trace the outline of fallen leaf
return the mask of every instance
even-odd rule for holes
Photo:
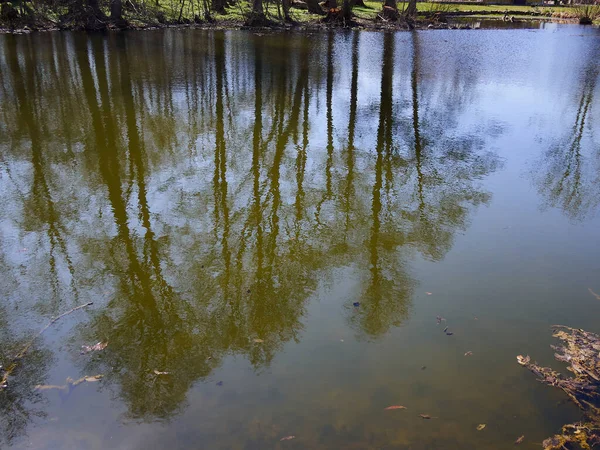
[[[280,441],[285,441],[295,439],[295,436],[291,435],[290,436],[286,436],[280,439]]]
[[[99,351],[103,350],[107,347],[108,343],[109,342],[99,342],[91,346],[88,346],[84,345],[81,347],[82,349],[80,353],[82,354],[86,354],[93,351]]]
[[[421,369],[421,370],[425,370],[426,368],[426,366],[422,366]]]
[[[163,375],[168,375],[171,373],[169,372],[163,371],[159,371],[155,369],[154,371],[153,369],[154,374],[158,376]]]
[[[252,340],[256,343],[263,343],[264,341],[264,340],[256,338],[257,339]]]
[[[344,342],[344,339],[340,339],[340,342]]]
[[[427,295],[432,295],[432,293],[430,292],[426,292]]]
[[[480,424],[476,427],[477,431],[479,431],[483,430],[486,426],[486,424]]]
[[[466,356],[472,356],[473,354],[473,352],[472,351],[468,351],[463,355]]]
[[[453,332],[446,332],[446,335],[450,336],[453,335]]]
[[[83,377],[83,380],[87,382],[96,382],[102,379],[103,377],[103,375],[97,375],[95,376],[89,376]]]
[[[404,406],[400,405],[391,405],[393,406],[389,406],[383,409],[387,410],[393,410],[404,409],[408,409]]]
[[[444,327],[446,328],[442,331],[447,332],[448,328],[449,327]]]
[[[479,320],[478,317],[477,318],[475,315],[474,320]]]
[[[433,417],[427,414],[419,414],[419,416],[423,419],[432,419],[437,417]]]
[[[523,357],[522,355],[518,355],[517,358],[517,360],[519,364],[524,366],[530,363],[531,358],[528,356]]]
[[[596,293],[590,288],[588,288],[589,292],[599,300],[600,300],[600,295]]]
[[[515,440],[514,445],[518,445],[522,443],[525,437],[524,435],[523,435],[516,439],[516,442]]]

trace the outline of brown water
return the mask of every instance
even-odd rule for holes
[[[171,30],[92,35],[64,32],[0,37],[0,361],[5,365],[52,317],[92,300],[94,304],[54,323],[22,358],[0,395],[0,447],[47,449],[301,449],[510,449],[518,435],[527,436],[520,448],[531,449],[580,414],[558,391],[542,385],[514,359],[520,352],[564,371],[552,358],[550,325],[558,323],[600,332],[600,303],[587,289],[600,293],[600,31],[596,28],[549,25],[540,30],[440,31],[409,33],[260,34]],[[70,389],[35,390],[35,385],[65,385],[67,377],[105,376]],[[107,342],[106,349],[80,355],[81,346]],[[383,411],[389,405],[404,405],[407,410]]]

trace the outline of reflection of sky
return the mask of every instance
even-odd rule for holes
[[[53,402],[49,410],[63,418],[74,418],[93,401],[102,406],[82,420],[92,435],[94,422],[106,419],[120,442],[146,442],[160,431],[171,437],[181,428],[206,430],[242,420],[254,404],[259,418],[276,421],[269,412],[285,410],[288,425],[294,406],[304,413],[296,423],[333,412],[352,425],[369,423],[362,412],[396,398],[437,408],[436,396],[421,397],[422,365],[439,364],[430,388],[445,405],[457,401],[446,380],[464,386],[459,358],[469,346],[506,341],[506,346],[493,352],[477,367],[468,367],[476,377],[460,396],[476,403],[478,392],[489,393],[479,379],[498,389],[504,377],[515,377],[506,364],[523,342],[528,342],[527,328],[544,329],[550,321],[566,318],[581,326],[591,325],[590,318],[575,311],[567,316],[560,298],[568,298],[591,279],[593,255],[589,243],[597,241],[597,219],[572,224],[558,208],[539,213],[540,194],[531,186],[530,171],[545,169],[539,161],[547,147],[566,133],[577,112],[579,84],[598,36],[593,30],[582,36],[569,36],[581,28],[559,27],[542,31],[417,32],[419,51],[418,96],[426,175],[439,174],[441,182],[427,192],[435,210],[438,196],[456,194],[467,213],[463,224],[444,226],[444,210],[435,217],[452,235],[450,249],[435,263],[402,246],[379,255],[388,270],[396,269],[415,280],[414,308],[401,327],[390,326],[375,344],[347,325],[355,310],[347,306],[362,296],[371,275],[367,251],[354,253],[351,260],[334,257],[306,276],[316,283],[307,299],[300,342],[284,341],[270,364],[255,378],[246,358],[228,354],[212,374],[188,392],[188,407],[173,427],[153,429],[119,427],[124,403],[108,404],[107,396],[91,391],[76,397],[63,411]],[[169,67],[135,71],[145,85],[145,119],[164,119],[155,95],[171,94],[172,114],[175,140],[162,149],[147,129],[149,121],[137,120],[146,145],[146,181],[152,228],[166,255],[165,272],[178,293],[190,291],[203,255],[221,244],[213,241],[215,197],[213,191],[215,139],[214,120],[201,124],[197,132],[189,131],[185,66],[176,32],[168,31],[163,43]],[[53,200],[59,205],[74,266],[86,277],[81,296],[98,297],[102,305],[114,295],[110,260],[88,260],[86,241],[95,247],[113,239],[117,232],[105,187],[93,176],[97,169],[79,153],[68,166],[60,158],[60,133],[47,153],[49,174],[62,174],[51,183]],[[37,276],[47,271],[48,243],[42,230],[22,225],[30,212],[23,207],[19,192],[29,196],[32,172],[26,139],[0,138],[2,157],[0,192],[5,209],[0,214],[4,258],[2,269],[20,281],[8,299],[44,303],[46,279]],[[252,128],[254,121],[252,50],[244,43],[245,33],[227,33],[225,127],[228,202],[233,246],[238,243],[252,203]],[[381,86],[382,33],[360,32],[355,183],[355,227],[361,234],[350,244],[366,250],[370,232]],[[310,61],[310,125],[304,183],[306,222],[313,223],[317,203],[323,199],[327,158],[327,35],[317,35]],[[350,93],[352,35],[334,35],[332,112],[334,148],[332,170],[334,198],[343,190]],[[412,158],[412,67],[416,35],[394,34],[393,100],[394,142],[403,157]],[[499,155],[506,164],[459,186],[493,194],[487,208],[471,208],[449,175],[454,167],[438,165],[438,156],[470,142],[472,153]],[[300,123],[298,144],[287,142],[280,172],[280,241],[288,241],[296,192],[296,156],[303,137]],[[394,212],[414,212],[416,176],[412,173],[382,209],[383,232],[407,226],[410,221]],[[481,315],[487,321],[477,339],[439,342],[424,330],[443,312],[464,336],[472,315]],[[335,202],[327,200],[321,218],[330,234],[311,229],[304,238],[309,246],[327,248],[337,241]],[[136,243],[147,233],[139,217],[138,185],[124,183],[128,208],[127,224]],[[267,216],[273,149],[272,142],[260,162],[261,199]],[[58,383],[78,370],[67,349],[63,351],[51,376]],[[596,94],[581,146],[589,157],[599,107]],[[272,124],[276,91],[264,89],[263,137]],[[265,87],[281,63],[279,53],[264,68]],[[196,58],[203,61],[203,70],[212,70],[211,51],[193,49]],[[524,384],[504,395],[517,398],[530,387]],[[456,420],[475,421],[460,407],[455,410]],[[62,279],[65,304],[73,300],[68,291],[69,277]],[[212,387],[217,380],[225,380],[223,398]],[[494,401],[476,407],[495,415]],[[82,118],[80,140],[92,133]],[[219,260],[209,270],[218,279],[222,270]],[[296,69],[288,71],[292,91],[298,74]],[[5,114],[19,114],[10,104],[2,104]],[[214,73],[205,77],[213,96]],[[412,168],[394,167],[395,177]],[[530,320],[519,332],[516,322]],[[289,118],[291,104],[289,98],[284,117]],[[164,85],[166,72],[173,87]],[[423,300],[425,289],[435,294]],[[146,51],[158,43],[150,39]],[[477,354],[489,351],[470,347]],[[67,419],[59,425],[68,431]],[[526,398],[526,407],[536,410]]]

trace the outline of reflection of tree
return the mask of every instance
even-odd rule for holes
[[[36,407],[41,400],[41,396],[35,389],[35,385],[44,383],[51,355],[48,351],[33,347],[27,353],[19,362],[18,366],[9,381],[9,386],[5,389],[0,388],[0,446],[10,445],[12,441],[25,434],[29,423],[36,417],[44,417],[44,412]],[[9,363],[15,355],[22,349],[29,338],[15,339],[15,333],[9,322],[9,315],[5,307],[0,307],[0,365]],[[0,367],[0,379],[3,371]]]
[[[544,167],[544,170],[534,172],[534,179],[540,193],[544,199],[546,206],[560,208],[572,219],[582,219],[600,204],[600,180],[598,176],[600,169],[600,153],[586,155],[581,144],[587,125],[591,133],[594,128],[590,123],[591,108],[599,72],[598,65],[590,58],[589,65],[585,68],[581,88],[576,115],[570,135],[563,138],[551,146],[549,150],[544,154],[543,159],[537,166]]]
[[[69,165],[54,152],[40,153],[41,167],[63,167],[66,185],[48,183],[35,169],[27,179],[35,183],[41,197],[30,209],[47,212],[50,198],[57,221],[65,209],[82,227],[73,227],[65,241],[74,262],[73,285],[91,296],[100,292],[106,303],[76,338],[86,343],[108,341],[108,347],[92,359],[84,373],[102,373],[132,417],[143,420],[167,419],[181,409],[192,383],[207,379],[228,355],[243,355],[258,372],[268,365],[287,342],[299,339],[307,300],[337,268],[350,267],[360,284],[355,294],[361,308],[350,308],[350,323],[357,333],[369,339],[381,336],[406,318],[415,281],[408,274],[408,262],[415,251],[437,261],[450,249],[454,233],[466,225],[471,208],[488,198],[474,183],[495,168],[493,156],[478,154],[480,142],[470,138],[451,141],[437,121],[456,124],[460,108],[439,109],[427,95],[437,92],[419,81],[421,58],[415,34],[410,77],[396,76],[394,34],[383,35],[381,84],[378,115],[360,108],[360,33],[353,34],[348,117],[340,106],[338,80],[343,78],[345,62],[335,54],[335,33],[312,49],[299,36],[283,34],[270,39],[255,36],[241,42],[217,32],[204,52],[195,52],[196,42],[164,39],[157,47],[143,40],[133,45],[126,35],[62,42],[74,65],[59,64],[48,86],[60,94],[46,104],[59,118],[72,95],[82,99],[71,122],[61,133],[77,164]],[[43,144],[46,135],[37,132],[41,118],[28,111],[6,109],[7,120],[28,119],[27,140]],[[347,118],[347,142],[341,143],[333,130]],[[16,144],[14,160],[30,157]],[[399,101],[406,80],[410,102]],[[377,121],[373,133],[360,125]]]

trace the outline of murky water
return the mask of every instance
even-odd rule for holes
[[[160,448],[247,449],[507,449],[522,434],[530,450],[580,413],[557,391],[540,384],[515,362],[520,352],[564,371],[552,358],[550,325],[558,323],[600,332],[600,303],[588,289],[600,293],[600,30],[593,28],[547,25],[542,30],[434,31],[415,33],[254,34],[246,32],[154,31],[88,36],[69,32],[0,37],[0,360],[5,366],[52,317],[90,301],[93,305],[66,316],[48,328],[19,361],[0,397],[0,447],[48,449]],[[66,380],[102,374],[104,379],[69,387]],[[81,345],[108,343],[105,349],[81,354]],[[36,390],[36,385],[66,386],[62,389]],[[384,411],[389,405],[404,405],[406,410]]]

